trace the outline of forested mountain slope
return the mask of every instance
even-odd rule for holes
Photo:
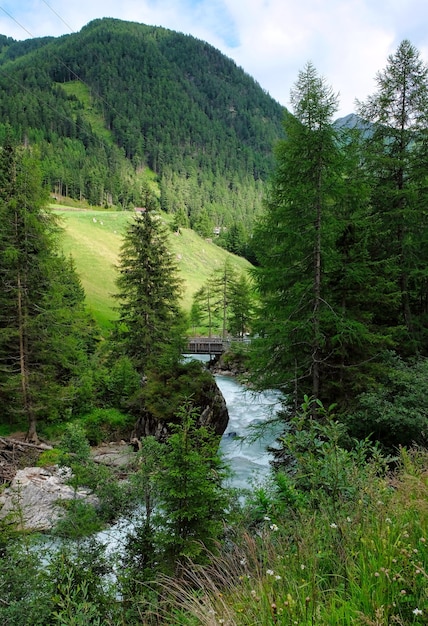
[[[18,138],[40,146],[45,179],[53,193],[87,200],[94,205],[113,205],[121,209],[140,205],[141,185],[149,167],[155,174],[150,183],[156,186],[161,206],[166,211],[178,213],[202,234],[209,234],[214,226],[228,225],[238,221],[249,228],[260,206],[264,182],[272,169],[272,147],[282,133],[283,108],[231,60],[203,41],[167,29],[106,18],[92,21],[79,32],[57,38],[45,38],[20,41],[0,36],[0,131],[4,133],[6,124],[10,124]]]

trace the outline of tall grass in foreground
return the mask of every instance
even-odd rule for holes
[[[428,624],[428,452],[419,450],[401,451],[398,468],[392,475],[379,477],[379,462],[375,459],[360,464],[353,453],[339,454],[335,450],[336,458],[343,472],[335,491],[322,485],[301,493],[290,482],[287,489],[272,488],[269,503],[265,497],[259,499],[259,517],[242,532],[236,531],[229,539],[229,548],[213,558],[210,568],[202,568],[189,563],[186,580],[166,580],[164,588],[165,612],[159,623],[172,625],[211,626],[222,624],[227,626],[312,625],[370,626]]]

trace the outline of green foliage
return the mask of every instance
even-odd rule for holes
[[[181,348],[179,340],[182,329],[182,317],[179,307],[179,300],[181,292],[181,281],[178,275],[178,268],[169,248],[167,231],[159,218],[153,211],[153,197],[147,189],[146,194],[145,212],[135,217],[126,232],[120,256],[119,274],[117,280],[117,294],[119,318],[115,328],[115,356],[127,356],[131,361],[136,371],[141,375],[155,362],[166,355],[175,352],[175,361],[180,356]]]
[[[173,432],[167,441],[161,469],[156,478],[159,495],[160,523],[161,527],[160,538],[165,563],[171,571],[184,565],[186,559],[191,558],[197,562],[208,560],[207,554],[215,550],[216,544],[223,530],[223,525],[226,518],[227,497],[221,483],[226,475],[224,466],[217,452],[218,440],[204,427],[196,427],[198,413],[189,403],[182,406],[178,413],[179,424],[172,425]]]
[[[0,233],[1,308],[0,356],[2,364],[0,383],[3,405],[2,419],[13,421],[27,419],[29,439],[37,440],[37,420],[52,421],[63,418],[73,408],[75,383],[87,363],[88,356],[95,348],[94,329],[84,307],[84,293],[72,262],[59,253],[56,237],[58,230],[56,219],[46,208],[46,194],[42,184],[38,156],[30,150],[14,146],[9,136],[0,152],[0,219],[2,226]]]
[[[142,206],[141,186],[147,179],[148,166],[158,179],[162,209],[174,214],[182,213],[179,222],[186,220],[211,238],[213,226],[238,220],[250,225],[261,204],[261,189],[272,164],[271,145],[282,134],[281,123],[283,109],[249,76],[217,50],[197,39],[162,28],[110,19],[94,20],[84,28],[66,38],[47,38],[11,43],[2,57],[0,112],[2,120],[9,119],[18,137],[40,147],[43,170],[48,187],[58,197],[68,196],[77,200],[86,199],[91,205],[114,206],[125,209]]]
[[[427,447],[428,438],[428,417],[427,408],[428,386],[428,362],[426,358],[407,363],[390,354],[386,362],[385,372],[375,387],[358,396],[354,411],[343,418],[351,436],[358,438],[369,438],[374,441],[378,441],[385,450],[395,453],[400,446],[411,447],[415,445]]]
[[[63,501],[62,506],[64,510],[64,514],[60,518],[55,525],[54,534],[59,537],[74,540],[80,539],[83,537],[88,537],[103,529],[103,522],[92,504],[88,503],[77,497],[73,499]]]
[[[306,397],[300,413],[290,420],[288,432],[280,438],[281,450],[277,456],[281,458],[280,469],[292,475],[294,485],[300,492],[309,492],[312,505],[317,503],[316,498],[327,495],[334,507],[337,502],[351,501],[362,488],[360,481],[369,480],[364,475],[365,469],[382,472],[386,468],[388,459],[382,457],[377,447],[366,440],[359,441],[353,448],[348,449],[344,446],[349,443],[345,426],[334,418],[334,406],[326,410],[319,400],[312,400]],[[317,419],[313,417],[315,403]],[[366,463],[370,458],[371,464]]]
[[[426,573],[428,565],[426,451],[403,452],[396,472],[385,473],[386,460],[367,443],[354,452],[348,452],[337,444],[342,428],[319,406],[325,420],[323,425],[311,419],[311,401],[307,398],[300,419],[307,418],[286,438],[296,462],[294,472],[278,472],[271,486],[257,489],[241,523],[233,526],[233,541],[204,569],[192,564],[189,579],[171,580],[164,585],[164,601],[172,606],[167,616],[172,620],[175,610],[193,618],[196,624],[209,626],[214,614],[217,623],[231,623],[240,626],[252,624],[321,624],[348,626],[372,624],[423,624],[426,620]]]
[[[277,166],[266,204],[266,213],[257,226],[255,236],[255,248],[259,265],[252,271],[261,300],[258,323],[255,328],[260,337],[254,344],[256,357],[254,383],[262,386],[281,387],[298,404],[305,393],[311,393],[317,397],[324,397],[322,388],[325,378],[321,371],[321,364],[332,357],[323,342],[328,332],[324,316],[334,305],[330,300],[326,280],[329,271],[330,251],[336,228],[335,219],[341,196],[343,168],[340,144],[332,123],[332,117],[337,108],[337,97],[309,63],[300,74],[292,94],[295,116],[287,113],[283,121],[287,137],[276,146]]]
[[[214,380],[211,373],[200,362],[193,360],[188,362],[181,362],[166,370],[153,369],[148,374],[147,380],[141,391],[140,397],[144,409],[157,418],[167,423],[172,422],[176,419],[181,407],[186,400],[191,399],[193,406],[202,411],[213,398],[216,392]]]
[[[63,626],[101,626],[110,622],[113,617],[114,601],[108,590],[108,585],[104,577],[108,570],[106,558],[103,553],[103,548],[95,542],[89,540],[75,547],[62,546],[58,552],[52,559],[48,567],[48,580],[52,590],[51,623]]]
[[[0,618],[4,624],[16,626],[45,626],[49,621],[49,593],[42,573],[39,566],[39,557],[33,545],[23,538],[14,538],[8,542],[5,550],[0,553],[0,587],[1,591]]]
[[[372,253],[384,278],[384,287],[396,296],[394,302],[380,302],[381,306],[377,311],[380,323],[389,324],[392,328],[398,351],[405,356],[420,354],[426,355],[428,350],[427,323],[427,263],[426,246],[428,227],[426,211],[420,209],[427,204],[427,193],[425,172],[428,164],[428,66],[422,60],[418,51],[408,40],[404,40],[388,58],[386,66],[376,77],[377,90],[359,108],[359,113],[366,123],[370,123],[372,129],[364,144],[364,157],[371,194],[371,202],[375,210],[380,236]]]
[[[139,506],[139,513],[134,522],[133,527],[127,535],[123,550],[121,554],[118,580],[120,592],[123,599],[123,611],[127,621],[132,623],[141,619],[142,612],[147,608],[148,613],[156,604],[158,594],[151,586],[162,569],[162,554],[153,520],[155,509],[159,501],[159,492],[157,482],[157,476],[162,470],[164,451],[164,445],[159,443],[155,438],[150,436],[142,439],[140,449],[137,456],[137,470],[130,478],[132,486],[132,493]]]
[[[82,426],[76,423],[71,423],[66,425],[59,447],[63,454],[62,465],[70,465],[74,463],[83,464],[89,462],[91,449],[84,430]]]
[[[228,323],[228,329],[233,337],[237,337],[244,338],[246,334],[250,334],[255,317],[255,300],[253,287],[249,279],[246,274],[242,274],[232,281],[230,299],[230,309]]]
[[[254,291],[246,273],[237,274],[236,267],[228,257],[220,268],[213,270],[207,281],[194,294],[191,312],[191,322],[194,327],[206,327],[210,338],[214,332],[219,334],[225,339],[228,333],[241,338],[250,329],[254,316]]]
[[[116,409],[112,408],[98,408],[85,415],[80,418],[79,422],[83,429],[86,437],[91,446],[110,441],[116,441],[127,438],[132,428],[134,421],[132,417],[123,413]],[[127,393],[124,390],[124,395]]]
[[[66,428],[59,446],[61,453],[59,459],[59,465],[71,468],[71,474],[67,482],[77,491],[83,488],[87,495],[92,494],[97,500],[96,504],[79,499],[82,496],[76,493],[76,497],[64,504],[65,514],[57,524],[55,532],[61,536],[74,537],[87,536],[100,529],[107,522],[111,522],[121,514],[125,514],[136,499],[132,497],[130,484],[125,482],[119,483],[117,474],[114,469],[94,462],[92,458],[90,445],[83,427],[80,423],[69,423]]]
[[[60,463],[63,456],[63,451],[58,448],[54,448],[52,449],[43,451],[40,455],[37,462],[37,466],[42,467],[48,467],[56,465]]]
[[[116,274],[111,267],[117,265],[122,236],[133,217],[131,212],[90,210],[76,211],[55,206],[55,214],[59,215],[64,229],[60,240],[65,255],[72,255],[85,290],[87,304],[104,334],[110,333],[113,320],[117,318],[116,304],[112,294],[116,292],[115,281]],[[213,269],[221,266],[230,254],[212,242],[202,240],[193,230],[181,228],[180,235],[169,234],[168,245],[173,255],[177,260],[184,287],[180,304],[186,311],[190,311],[192,296],[208,279]],[[242,258],[234,256],[230,258],[238,273],[244,273],[250,265]],[[160,212],[161,219],[168,224],[169,215]]]
[[[428,69],[413,46],[404,40],[377,78],[378,90],[360,109],[364,120],[357,129],[344,133],[331,123],[336,98],[310,64],[300,75],[292,94],[295,116],[287,114],[285,118],[286,139],[279,142],[276,150],[277,166],[266,203],[266,213],[256,228],[255,247],[259,266],[254,269],[256,286],[262,298],[256,329],[260,337],[254,342],[253,383],[261,387],[281,388],[296,412],[304,394],[312,395],[325,403],[338,402],[340,412],[352,413],[354,400],[384,375],[382,356],[385,350],[392,349],[406,358],[416,354],[426,355],[425,337],[426,321],[426,216],[420,214],[420,207],[426,205],[425,163],[427,158]]]

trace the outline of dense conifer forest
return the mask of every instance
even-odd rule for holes
[[[179,626],[424,625],[428,611],[428,514],[427,450],[428,428],[428,68],[410,41],[403,41],[376,77],[376,91],[359,106],[354,126],[333,123],[338,104],[336,93],[310,62],[302,69],[291,92],[292,112],[284,111],[249,77],[207,44],[164,29],[106,19],[96,20],[75,35],[20,42],[2,38],[0,64],[0,451],[18,467],[16,431],[26,431],[26,445],[36,453],[43,484],[59,473],[73,494],[55,507],[61,513],[46,537],[26,531],[22,483],[8,491],[12,477],[3,473],[0,497],[0,618],[13,626],[132,626],[137,624]],[[268,479],[237,491],[228,484],[229,470],[218,450],[225,421],[212,373],[198,362],[181,359],[188,332],[211,331],[214,320],[223,338],[252,341],[234,341],[224,359],[240,361],[243,382],[255,390],[276,389],[282,409],[272,417],[279,428]],[[115,280],[117,314],[106,337],[88,312],[74,261],[62,254],[59,223],[48,204],[52,194],[83,206],[134,208],[123,234]],[[168,241],[189,225],[208,238],[218,226],[219,241],[237,253],[250,252],[255,265],[240,276],[228,258],[195,293],[190,313],[181,311],[182,276]],[[90,446],[123,438],[132,444],[124,466],[107,466],[96,461]],[[119,545],[107,547],[96,533],[120,520],[125,532]],[[41,452],[40,439],[51,442]]]
[[[93,205],[113,205],[126,209],[141,204],[141,179],[144,168],[150,168],[157,177],[161,208],[180,215],[202,234],[211,235],[213,227],[229,226],[237,221],[248,230],[261,207],[263,185],[272,169],[272,147],[281,134],[283,109],[248,75],[233,62],[211,46],[192,37],[161,28],[109,19],[92,21],[78,33],[56,38],[43,38],[20,42],[4,37],[0,40],[0,116],[2,127],[7,123],[11,125],[18,140],[39,146],[45,181],[53,193],[86,200]]]

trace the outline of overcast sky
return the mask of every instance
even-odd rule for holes
[[[428,62],[428,3],[424,0],[0,0],[0,34],[22,39],[49,35],[55,37],[80,30],[87,23],[95,18],[110,17],[168,28],[191,35],[210,43],[234,60],[280,103],[288,107],[290,90],[307,62],[311,61],[319,72],[339,95],[340,108],[337,116],[343,116],[355,110],[355,99],[363,100],[376,89],[374,79],[377,72],[385,67],[388,55],[394,52],[403,39],[409,39],[419,51],[423,60]]]

